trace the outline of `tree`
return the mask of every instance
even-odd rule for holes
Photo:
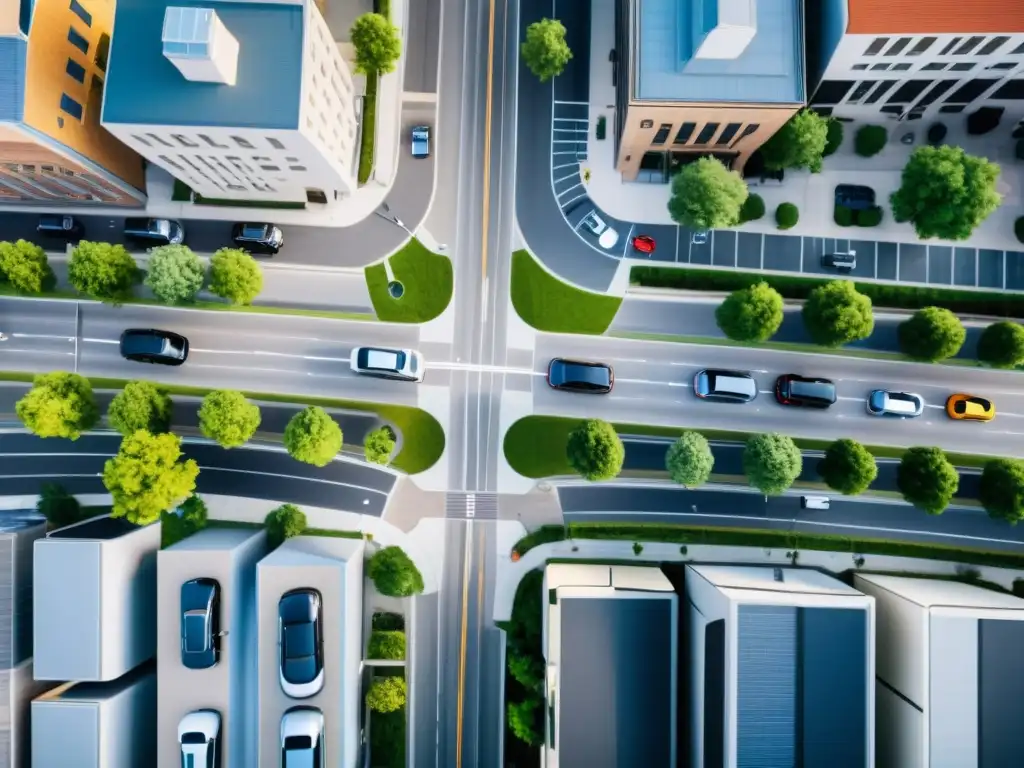
[[[572,57],[572,53],[565,39],[566,29],[559,20],[544,18],[533,23],[527,28],[525,40],[520,46],[520,54],[527,67],[543,83],[560,74]]]
[[[841,439],[833,442],[828,446],[823,457],[817,464],[817,472],[829,487],[845,495],[857,495],[865,491],[876,479],[878,470],[874,456],[859,442],[849,439]]]
[[[391,427],[384,425],[367,433],[364,442],[364,452],[366,460],[370,462],[384,465],[388,464],[396,444],[395,435]]]
[[[250,305],[263,289],[263,275],[261,267],[252,256],[243,250],[231,248],[223,248],[214,253],[210,260],[209,279],[209,291],[236,305]]]
[[[772,337],[780,328],[784,315],[784,304],[782,296],[766,282],[760,282],[751,286],[732,292],[716,310],[715,317],[719,327],[729,339],[747,342],[762,342]]]
[[[609,479],[618,475],[621,470],[625,455],[625,449],[613,426],[607,422],[595,419],[589,419],[580,423],[570,432],[567,440],[566,453],[569,465],[582,477],[592,481]]]
[[[783,202],[776,208],[775,217],[778,230],[785,230],[792,229],[799,222],[799,210],[795,204],[787,202]]]
[[[1024,326],[1018,323],[1010,321],[999,321],[986,327],[979,338],[977,348],[977,356],[980,361],[997,368],[1012,368],[1024,364]]]
[[[680,225],[699,230],[704,230],[730,227],[739,223],[741,210],[749,194],[747,187],[739,173],[728,169],[714,157],[703,157],[682,167],[672,180],[668,209],[672,219]]]
[[[406,637],[403,631],[387,631],[373,630],[371,634],[368,645],[367,657],[371,659],[394,660],[404,660],[406,656]]]
[[[77,499],[66,491],[62,485],[54,483],[47,483],[42,486],[40,498],[37,503],[37,511],[44,516],[52,528],[57,529],[79,521],[82,517],[81,506]]]
[[[759,195],[755,193],[750,193],[740,208],[739,223],[744,223],[761,219],[764,215],[766,210],[765,204],[763,198]]]
[[[208,509],[205,503],[198,494],[192,493],[179,507],[182,520],[190,530],[191,533],[202,529],[206,527],[208,523]]]
[[[205,503],[198,495],[194,493],[175,510],[171,511],[164,511],[160,513],[161,528],[161,549],[169,547],[205,528],[208,523],[208,512]]]
[[[56,280],[53,270],[49,265],[46,254],[42,247],[30,242],[20,239],[13,243],[0,241],[0,275],[14,288],[22,294],[39,294],[54,287]]]
[[[75,440],[84,432],[95,426],[100,416],[90,382],[79,374],[64,372],[54,372],[34,377],[32,388],[15,405],[16,414],[30,432],[41,437],[60,437]]]
[[[113,498],[113,517],[126,517],[128,521],[140,525],[146,525],[158,519],[163,512],[171,509],[194,491],[199,468],[194,459],[182,461],[181,440],[177,435],[165,434],[154,435],[141,430],[123,439],[117,455],[105,462],[102,481]]]
[[[946,508],[958,489],[959,476],[954,466],[949,462],[941,449],[934,447],[912,447],[904,453],[897,471],[897,486],[907,502],[932,514],[939,514]]]
[[[102,301],[118,302],[131,297],[139,276],[139,270],[134,259],[122,245],[82,241],[73,250],[68,263],[68,278],[75,289],[81,293]]]
[[[178,244],[155,247],[150,251],[147,274],[144,282],[159,300],[167,304],[191,303],[202,287],[205,275],[205,268],[201,259],[187,246]]]
[[[1001,197],[996,188],[1000,167],[984,158],[967,155],[961,147],[943,145],[938,147],[922,146],[915,149],[902,173],[900,188],[889,198],[896,222],[912,222],[919,238],[937,237],[949,240],[964,240],[969,238],[974,229],[1000,205]]]
[[[750,484],[766,495],[779,495],[790,487],[802,471],[802,453],[790,437],[776,433],[766,433],[753,436],[747,440],[742,457],[744,470]]]
[[[979,499],[991,517],[1003,519],[1014,525],[1024,517],[1024,461],[1000,458],[990,460],[985,464],[980,481]]]
[[[395,712],[403,708],[406,702],[406,681],[404,677],[393,675],[387,676],[374,677],[365,698],[366,704],[371,710],[381,713]]]
[[[534,697],[528,697],[520,702],[507,702],[507,722],[510,730],[515,737],[533,747],[539,747],[543,742],[543,735],[540,725],[541,701]]]
[[[714,465],[714,457],[710,446],[706,438],[697,431],[684,431],[670,447],[666,455],[666,467],[673,481],[690,488],[701,486],[708,480]]]
[[[815,173],[820,171],[826,146],[828,131],[828,120],[807,109],[798,112],[761,147],[760,151],[767,169],[778,170],[789,168],[806,168]]]
[[[165,389],[150,381],[136,380],[127,382],[124,388],[111,400],[107,413],[108,424],[126,437],[141,429],[154,434],[166,432],[170,429],[173,407],[170,396]]]
[[[223,447],[230,448],[243,445],[253,437],[261,422],[260,408],[249,400],[240,392],[232,390],[216,390],[207,394],[204,398],[198,412],[200,430],[204,436],[214,440]]]
[[[920,309],[898,326],[898,340],[901,351],[912,359],[928,362],[936,362],[955,356],[960,350],[966,338],[966,330],[958,317],[947,309],[933,306]]]
[[[367,574],[373,581],[378,592],[388,597],[408,597],[422,593],[425,587],[421,573],[410,557],[399,546],[386,546],[372,556],[367,565]]]
[[[283,441],[287,451],[296,460],[322,467],[334,459],[342,447],[343,437],[341,427],[321,407],[309,406],[293,416],[286,427],[283,436]]]
[[[812,290],[803,307],[802,314],[807,333],[815,343],[823,346],[836,347],[866,338],[873,332],[874,326],[871,299],[858,292],[850,280],[834,280]]]
[[[268,544],[271,548],[276,548],[287,539],[301,535],[307,528],[307,518],[302,510],[291,504],[283,504],[270,512],[265,518],[265,522]]]
[[[395,65],[401,54],[401,41],[399,31],[395,25],[384,15],[372,12],[363,14],[356,18],[350,29],[350,41],[355,51],[355,67],[357,72],[374,77],[378,74],[385,74],[394,71]]]

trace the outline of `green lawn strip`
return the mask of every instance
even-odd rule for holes
[[[191,202],[192,198],[192,190],[188,185],[178,179],[175,178],[173,184],[171,200],[174,202]]]
[[[446,309],[451,299],[454,285],[452,263],[448,257],[431,252],[417,238],[413,238],[388,258],[388,263],[395,279],[403,284],[404,292],[401,298],[395,299],[389,294],[387,272],[384,263],[372,265],[364,270],[372,303],[378,319],[385,322],[422,323],[434,319]]]
[[[307,207],[305,202],[276,201],[239,200],[207,198],[195,193],[193,204],[220,207],[231,207],[261,209],[298,210],[303,210]]]
[[[362,540],[365,538],[363,533],[356,531],[338,530],[315,528],[308,528],[302,533],[305,535]]]
[[[512,255],[511,280],[511,300],[519,316],[527,323],[538,330],[550,332],[601,334],[606,331],[614,318],[622,302],[621,298],[585,291],[562,281],[544,269],[527,250],[517,250]]]
[[[377,94],[378,78],[376,73],[368,73],[365,77],[366,84],[363,105],[358,170],[357,180],[360,185],[367,183],[372,173],[374,164]]]

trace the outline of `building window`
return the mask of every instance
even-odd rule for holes
[[[69,58],[66,65],[66,73],[71,77],[80,83],[84,84],[85,80],[86,72],[85,68],[77,62],[70,58]]]
[[[900,54],[908,46],[912,39],[913,38],[900,38],[884,52],[884,56],[894,56]]]
[[[946,44],[940,52],[940,55],[946,55],[961,42],[962,38],[960,37],[954,37]]]
[[[191,140],[184,136],[179,134],[172,134],[172,138],[184,146],[194,148],[200,146],[195,142],[191,141]]]
[[[864,55],[869,56],[877,55],[885,46],[889,41],[890,38],[886,37],[880,37],[873,40],[865,51]]]
[[[60,109],[70,116],[78,120],[81,120],[83,115],[83,108],[81,104],[66,94],[62,94],[60,102]]]
[[[978,51],[978,55],[987,55],[993,53],[1009,41],[1009,36],[998,36],[991,39]]]
[[[300,165],[290,165],[288,170],[304,172],[308,169],[304,166]]]
[[[936,62],[933,62],[926,64],[922,67],[922,71],[939,71],[943,70],[948,66],[946,63]]]
[[[83,53],[87,54],[89,49],[89,41],[77,31],[74,27],[70,27],[68,34],[68,41]]]
[[[871,66],[871,69],[875,71],[884,71],[890,68],[890,63],[879,63]]]
[[[733,138],[743,125],[740,123],[731,123],[726,125],[722,132],[716,140],[716,145],[727,145]]]
[[[255,147],[248,140],[241,137],[236,136],[232,136],[233,141],[239,146],[243,148],[249,149],[253,149]]]
[[[959,104],[967,104],[979,97],[990,88],[1000,81],[993,79],[976,79],[968,82],[962,86],[946,101]]]
[[[994,70],[1010,70],[1015,68],[1017,64],[1010,62],[999,62],[990,66],[985,69]]]
[[[917,42],[906,55],[913,56],[920,55],[926,51],[936,42],[937,38],[935,37],[923,37],[917,41]]]
[[[307,202],[325,204],[328,202],[327,197],[323,190],[312,188],[306,190]]]
[[[862,71],[868,69],[868,64],[859,63],[852,66],[852,70]]]
[[[957,80],[947,80],[936,83],[915,105],[915,108],[922,108],[931,104],[957,84]]]
[[[280,141],[276,138],[268,137],[267,139],[271,146],[277,149],[285,149],[285,145]]]
[[[939,112],[942,113],[960,113],[964,111],[965,107],[961,105],[945,105],[940,107]]]
[[[705,124],[696,138],[695,143],[701,145],[709,143],[719,128],[720,124],[715,122]]]
[[[973,69],[975,65],[974,63],[953,63],[950,68],[951,71],[969,71]]]
[[[143,145],[149,147],[150,143],[144,138],[138,135],[132,135],[132,138]]]
[[[667,140],[673,124],[660,124],[659,128],[652,140],[652,145],[664,145]]]
[[[855,104],[865,97],[870,90],[879,82],[877,81],[861,81],[856,87],[849,96],[848,101],[850,103]]]
[[[1024,100],[1024,79],[1015,79],[1006,82],[997,90],[992,94],[991,98],[1001,100]]]
[[[204,134],[198,134],[200,138],[206,142],[209,146],[217,148],[226,148],[226,146],[220,144],[209,136]]]
[[[954,51],[953,55],[964,55],[968,54],[984,41],[984,36],[971,36],[961,46]]]
[[[815,102],[823,104],[830,104],[834,105],[842,102],[849,90],[855,85],[855,81],[823,81],[820,85],[815,95]]]
[[[909,63],[897,63],[892,66],[892,71],[905,71],[910,70],[912,65]]]
[[[87,26],[91,27],[92,17],[90,13],[76,0],[71,0],[70,5],[70,10]]]
[[[267,171],[280,171],[280,167],[275,165],[260,165],[260,169]]]
[[[1024,42],[1012,50],[1010,53],[1015,55],[1024,54]]]
[[[933,81],[915,80],[903,82],[900,87],[886,103],[894,103],[905,104],[914,101]]]
[[[148,136],[154,141],[167,147],[172,147],[174,146],[161,137],[153,133],[149,133]]]
[[[879,84],[864,101],[865,104],[873,104],[880,100],[892,87],[896,85],[898,81],[894,80],[882,80]]]

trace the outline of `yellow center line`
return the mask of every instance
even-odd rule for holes
[[[469,523],[467,523],[464,552],[464,566],[463,570],[460,641],[457,700],[457,721],[456,768],[461,768],[462,756],[464,697],[468,624],[468,605],[471,553],[471,538],[469,530]]]
[[[489,7],[489,25],[485,117],[483,184],[482,233],[482,280],[487,281],[487,266],[489,214],[490,164],[493,83],[493,64],[495,17],[495,0],[490,0]]]

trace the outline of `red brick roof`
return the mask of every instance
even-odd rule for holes
[[[1024,0],[848,0],[849,16],[847,34],[954,34],[1015,33],[1024,32]]]

